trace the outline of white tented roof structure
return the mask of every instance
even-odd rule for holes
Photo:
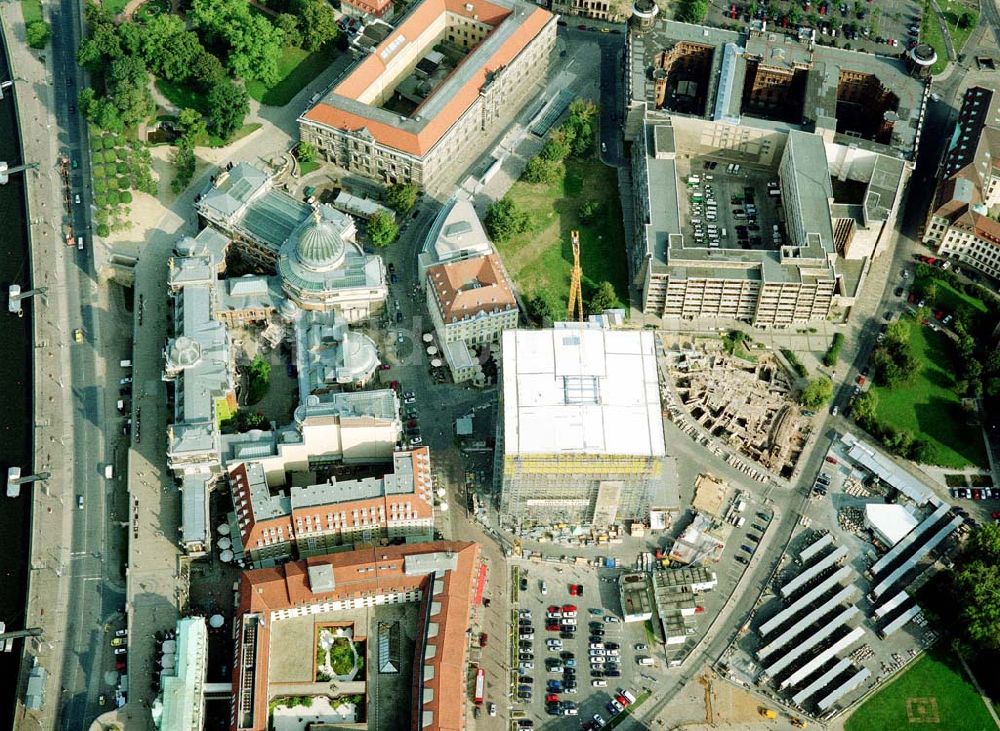
[[[911,510],[902,505],[870,503],[865,505],[865,513],[864,517],[865,525],[871,529],[879,540],[888,547],[894,546],[918,525],[918,519]]]
[[[504,446],[507,454],[581,454],[663,456],[665,452],[658,378],[653,333],[646,331],[618,331],[570,326],[539,330],[507,330],[503,332],[502,361],[504,412]]]

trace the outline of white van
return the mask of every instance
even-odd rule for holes
[[[123,368],[128,369],[132,367],[132,361],[129,359],[122,359],[124,360],[120,360],[120,367]]]
[[[724,226],[721,230],[721,236],[722,238],[726,238],[727,236],[727,230]]]
[[[77,247],[78,251],[83,251],[84,249],[84,237],[82,236],[78,236],[77,239]]]
[[[114,478],[114,470],[113,465],[107,464],[104,468],[104,477],[109,480]]]

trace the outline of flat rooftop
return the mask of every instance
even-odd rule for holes
[[[839,124],[853,129],[855,119],[837,119],[838,90],[843,74],[872,75],[897,98],[896,109],[890,113],[893,124],[891,137],[885,144],[858,136],[848,129],[835,135],[834,142],[884,153],[890,151],[910,160],[915,159],[926,89],[925,82],[910,76],[903,61],[896,58],[809,43],[779,32],[740,32],[664,20],[646,33],[629,35],[628,60],[632,105],[644,104],[650,109],[656,109],[656,95],[653,71],[661,54],[681,43],[695,44],[714,48],[705,81],[710,85],[704,117],[745,123],[741,107],[748,62],[755,62],[777,70],[803,70],[807,73],[800,125],[807,131]],[[785,124],[760,119],[765,124]]]
[[[490,83],[492,75],[510,63],[555,17],[547,11],[519,0],[423,0],[412,9],[389,35],[320,101],[302,116],[303,120],[334,128],[354,131],[365,130],[379,143],[416,156],[425,155],[477,99],[482,88]],[[402,68],[418,62],[452,20],[492,26],[492,30],[409,116],[400,115],[368,102],[388,86],[394,86]]]
[[[572,324],[566,327],[538,330],[507,330],[503,332],[502,357],[504,447],[507,454],[594,454],[662,457],[665,453],[658,379],[653,333],[646,331],[613,331]]]

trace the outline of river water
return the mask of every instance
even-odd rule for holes
[[[29,555],[30,507],[31,486],[23,487],[19,499],[6,498],[5,477],[8,466],[20,466],[25,474],[31,474],[32,402],[31,379],[31,322],[33,299],[26,304],[23,318],[8,314],[6,290],[10,283],[19,283],[23,291],[31,287],[28,235],[26,226],[24,173],[13,174],[6,185],[0,185],[0,330],[0,397],[3,403],[0,418],[0,516],[0,618],[10,631],[23,628]],[[0,653],[0,678],[7,679],[0,684],[0,728],[13,728],[17,676],[24,642],[17,640],[11,653]],[[0,105],[0,161],[6,161],[10,167],[21,163],[20,141],[12,89],[8,88]],[[0,80],[10,80],[5,44],[0,44]]]

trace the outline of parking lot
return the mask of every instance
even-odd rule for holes
[[[624,623],[620,621],[620,606],[616,577],[621,571],[587,567],[525,562],[519,571],[519,634],[533,629],[533,635],[522,634],[518,642],[518,684],[511,720],[533,721],[533,727],[564,729],[592,728],[596,726],[595,713],[606,723],[613,717],[607,705],[623,688],[636,698],[656,680],[650,673],[663,666],[660,660],[653,669],[638,665],[636,657],[656,655],[647,637],[644,623]],[[570,584],[583,587],[583,597],[571,593]],[[549,608],[558,608],[557,618]]]
[[[694,158],[689,167],[678,160],[678,173],[687,191],[681,202],[682,218],[686,223],[690,246],[718,249],[773,249],[784,243],[783,217],[780,212],[777,172],[719,160]]]
[[[891,56],[903,54],[917,39],[923,15],[923,4],[912,0],[881,0],[877,2],[860,0],[811,2],[783,0],[767,3],[733,2],[729,0],[712,0],[706,20],[707,24],[724,27],[747,23],[753,20],[768,21],[768,28],[793,34],[801,27],[815,29],[817,43]]]

